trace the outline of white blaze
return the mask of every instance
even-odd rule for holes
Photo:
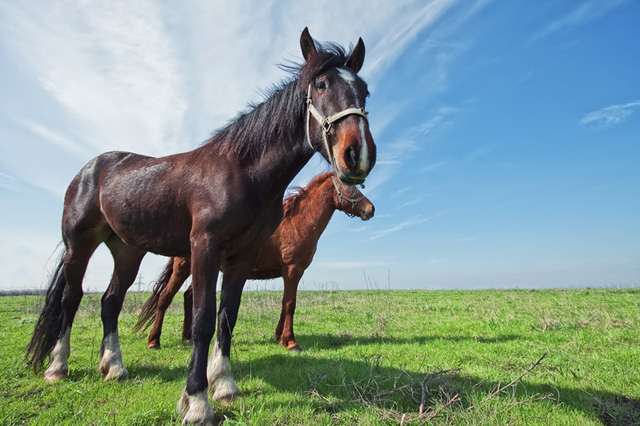
[[[361,149],[359,161],[359,166],[360,170],[367,170],[369,167],[369,162],[368,158],[369,156],[365,130],[365,118],[360,116],[359,119],[359,123],[361,142]],[[338,73],[343,80],[348,83],[352,90],[355,90],[354,85],[356,81],[356,74],[349,69],[345,68],[337,68]],[[356,105],[357,109],[362,107],[360,105]]]

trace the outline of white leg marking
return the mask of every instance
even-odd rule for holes
[[[206,390],[192,395],[188,395],[185,388],[178,403],[178,409],[183,419],[181,424],[195,424],[213,426],[215,422],[214,412],[211,404],[208,399]]]
[[[45,381],[52,382],[68,378],[68,359],[70,355],[70,338],[71,328],[69,327],[61,338],[57,342],[51,354],[51,362],[44,374]]]
[[[207,366],[207,375],[209,386],[209,390],[212,394],[212,398],[223,403],[230,403],[239,396],[240,392],[232,377],[229,357],[223,356],[216,340]]]
[[[99,370],[104,377],[105,381],[113,379],[123,380],[128,378],[128,372],[124,366],[122,360],[121,350],[120,349],[118,332],[117,331],[104,337],[101,348],[102,355]]]

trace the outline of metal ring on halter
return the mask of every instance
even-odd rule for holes
[[[328,142],[328,137],[333,124],[343,118],[350,115],[359,115],[363,117],[368,121],[368,112],[361,108],[351,107],[337,113],[328,117],[323,116],[312,103],[311,94],[311,82],[308,87],[308,91],[306,101],[307,106],[306,123],[306,138],[311,148],[315,151],[316,149],[311,142],[310,135],[310,117],[313,116],[320,125],[322,129],[322,133],[324,145],[327,155],[332,166],[335,170],[335,161]]]

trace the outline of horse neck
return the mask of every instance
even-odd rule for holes
[[[330,177],[320,182],[317,187],[308,188],[304,198],[301,199],[298,211],[296,217],[300,218],[299,222],[297,226],[299,231],[304,234],[316,236],[316,241],[326,228],[336,209],[334,198],[334,189]]]
[[[251,111],[239,117],[235,122],[219,132],[212,140],[218,140],[222,147],[220,151],[239,163],[242,170],[255,182],[262,186],[261,193],[268,196],[278,194],[281,200],[288,185],[309,160],[314,152],[304,141],[305,135],[305,94],[297,89],[297,81],[292,81],[273,93],[271,97]]]
[[[284,143],[288,146],[285,156],[275,150],[266,152],[257,160],[245,166],[245,170],[254,180],[268,183],[268,191],[274,191],[280,194],[281,200],[286,189],[293,179],[310,159],[314,152],[295,135],[288,141],[278,141]]]

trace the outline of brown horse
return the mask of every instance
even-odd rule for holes
[[[62,228],[65,250],[50,283],[44,306],[27,349],[27,363],[36,370],[51,354],[51,362],[44,374],[45,380],[54,381],[67,378],[72,323],[83,295],[82,282],[91,255],[102,242],[106,244],[114,258],[114,273],[102,300],[103,335],[99,368],[105,379],[123,379],[129,375],[122,361],[118,333],[118,318],[126,292],[133,282],[146,251],[168,256],[190,257],[194,298],[193,350],[185,387],[178,404],[184,423],[212,424],[215,420],[212,406],[207,396],[208,387],[214,399],[225,402],[235,399],[240,392],[232,377],[229,358],[232,332],[236,322],[243,286],[257,259],[259,250],[278,226],[283,216],[282,200],[287,186],[316,151],[320,151],[342,182],[352,185],[362,183],[375,163],[375,147],[364,108],[368,92],[366,83],[357,75],[364,61],[364,45],[361,38],[349,55],[336,45],[316,45],[306,28],[299,39],[305,64],[292,69],[295,77],[276,88],[264,102],[251,108],[193,151],[159,158],[154,158],[126,152],[109,152],[92,159],[73,179],[65,195]],[[216,316],[216,282],[220,269],[223,273],[219,309]],[[208,364],[209,347],[215,330],[218,317],[216,338]]]
[[[298,193],[285,199],[284,204],[284,217],[278,228],[261,249],[256,265],[249,275],[248,279],[270,279],[282,277],[284,282],[284,289],[281,314],[275,333],[276,339],[286,348],[293,351],[302,351],[294,336],[293,325],[298,284],[304,272],[310,264],[316,251],[318,241],[329,222],[335,210],[340,210],[352,217],[359,216],[364,222],[374,216],[374,205],[355,186],[347,187],[337,180],[334,173],[324,173],[313,178],[305,189],[300,189]],[[159,349],[162,326],[165,313],[176,294],[190,274],[190,262],[188,258],[175,257],[170,259],[163,273],[154,287],[153,294],[143,306],[138,322],[134,327],[135,332],[154,324],[148,335],[148,348]],[[192,308],[192,289],[190,285],[184,294],[184,318],[182,336],[184,340],[191,340]]]

